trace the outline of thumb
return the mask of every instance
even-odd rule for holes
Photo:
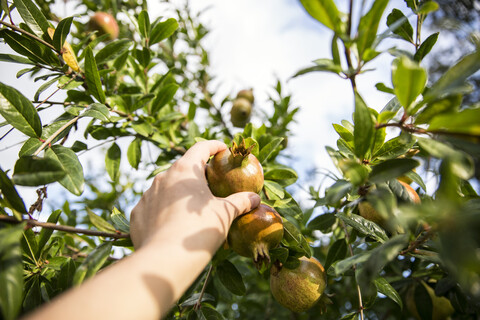
[[[260,205],[261,199],[259,195],[255,193],[251,192],[239,192],[226,197],[225,199],[232,207],[233,215],[234,213],[233,219],[256,208]]]

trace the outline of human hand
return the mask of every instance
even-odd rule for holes
[[[189,250],[207,250],[213,254],[225,239],[232,221],[238,216],[255,208],[260,204],[260,198],[257,194],[250,192],[237,193],[225,198],[218,198],[212,195],[205,176],[205,166],[209,157],[227,148],[224,143],[212,140],[199,142],[189,149],[184,156],[175,162],[170,169],[156,176],[151,187],[147,190],[131,213],[131,239],[136,249],[152,243],[156,245],[166,241],[171,242],[179,241]]]

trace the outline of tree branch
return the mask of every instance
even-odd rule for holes
[[[108,237],[116,239],[129,238],[130,236],[129,234],[121,233],[122,232],[112,233],[94,230],[76,228],[71,226],[59,225],[53,223],[45,222],[41,222],[37,220],[31,219],[24,219],[20,221],[10,216],[0,216],[0,222],[4,222],[14,224],[18,224],[24,222],[26,222],[28,226],[33,227],[40,227],[44,228],[72,233],[76,233],[95,236]]]
[[[61,52],[59,51],[52,45],[40,38],[35,35],[16,26],[12,24],[2,21],[0,21],[0,24],[2,24],[18,32],[22,33],[35,40],[39,42],[53,50],[58,54],[61,54]]]
[[[68,127],[76,122],[81,117],[77,116],[68,122],[60,128],[47,139],[33,154],[35,156],[37,155],[48,145],[61,133]]]

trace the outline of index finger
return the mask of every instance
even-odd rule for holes
[[[226,144],[220,141],[214,140],[207,140],[198,142],[194,145],[185,153],[184,158],[189,161],[202,161],[203,164],[206,164],[210,157],[210,156],[214,155],[219,152],[224,150],[228,147]]]

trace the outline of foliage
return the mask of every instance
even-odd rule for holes
[[[383,318],[398,319],[412,317],[411,298],[421,319],[431,319],[434,305],[425,285],[434,288],[435,294],[450,299],[456,319],[467,319],[480,315],[479,237],[480,209],[474,163],[479,158],[480,110],[477,104],[465,104],[462,97],[472,90],[467,80],[480,68],[480,50],[472,51],[453,64],[434,82],[423,65],[439,36],[434,32],[422,41],[421,26],[429,14],[438,8],[434,1],[406,0],[409,13],[395,9],[386,16],[386,32],[380,32],[388,0],[373,0],[369,8],[344,13],[339,10],[333,0],[300,1],[310,15],[332,32],[332,57],[319,59],[311,66],[297,72],[296,77],[311,72],[331,72],[351,82],[354,99],[353,118],[332,126],[339,136],[336,148],[326,147],[338,171],[332,184],[323,190],[311,185],[309,193],[314,205],[297,203],[287,188],[297,180],[297,173],[282,161],[291,124],[297,111],[279,80],[274,89],[276,95],[270,98],[273,114],[264,109],[254,113],[264,124],[258,128],[249,122],[242,131],[234,128],[227,117],[233,98],[217,96],[209,84],[213,77],[209,72],[209,56],[201,42],[209,32],[189,6],[175,7],[167,2],[172,14],[170,18],[151,16],[145,2],[128,1],[82,1],[79,17],[87,17],[98,11],[110,11],[121,23],[118,41],[90,33],[78,17],[59,18],[50,11],[51,1],[14,0],[10,6],[2,0],[0,38],[15,54],[0,54],[0,62],[26,65],[16,76],[42,82],[32,101],[10,84],[0,83],[0,114],[5,120],[0,126],[7,130],[1,141],[14,129],[26,137],[13,168],[0,169],[0,309],[4,319],[12,319],[35,308],[69,288],[75,286],[133,250],[129,235],[129,222],[125,213],[141,197],[134,185],[166,169],[191,146],[200,139],[219,139],[228,142],[245,138],[264,167],[265,183],[261,194],[263,201],[276,209],[284,219],[285,236],[280,247],[270,250],[271,260],[293,269],[301,256],[315,256],[329,272],[326,292],[319,304],[304,314],[293,314],[275,302],[269,291],[269,265],[257,270],[252,262],[223,247],[166,317],[170,319],[261,319],[317,319],[322,312],[325,319]],[[376,88],[391,95],[391,101],[378,111],[367,104],[356,87],[360,77],[380,54],[393,56],[391,79],[379,79]],[[58,182],[75,199],[59,205],[50,212],[45,225],[32,217],[44,211],[42,204],[50,185]],[[81,154],[101,153],[106,175],[96,176],[78,159]],[[368,201],[387,222],[381,226],[358,215],[358,203]],[[413,180],[423,202],[413,205],[399,178]],[[18,186],[37,186],[38,200],[28,208]],[[135,174],[121,169],[124,154]],[[411,44],[410,50],[399,50],[390,43]],[[13,21],[13,10],[18,12],[20,21]]]

